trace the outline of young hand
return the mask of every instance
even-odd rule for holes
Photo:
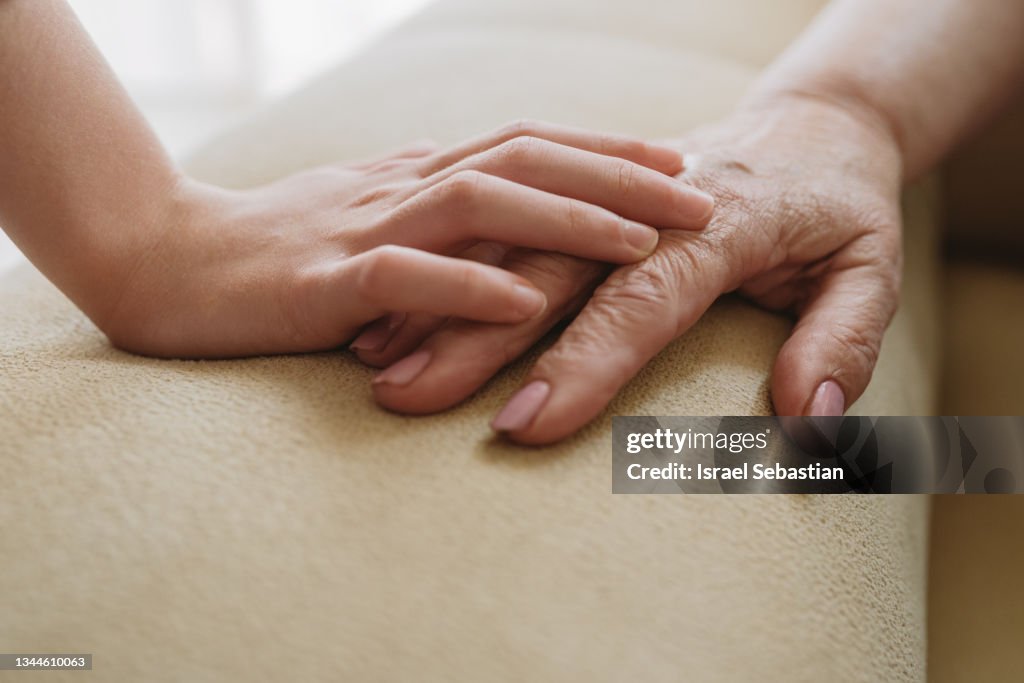
[[[390,312],[427,313],[493,323],[523,322],[543,314],[546,297],[524,277],[459,255],[480,242],[514,245],[621,264],[639,261],[654,251],[659,235],[651,226],[689,230],[702,229],[713,209],[710,197],[671,178],[682,167],[678,152],[634,140],[538,123],[518,123],[445,151],[420,146],[373,162],[317,168],[253,190],[229,191],[182,180],[170,207],[145,249],[108,275],[119,282],[117,300],[84,306],[118,347],[143,354],[180,357],[220,357],[329,349],[351,339],[363,325]]]

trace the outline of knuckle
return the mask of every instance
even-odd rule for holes
[[[609,398],[616,393],[624,381],[636,373],[642,363],[640,351],[619,333],[621,326],[621,317],[612,302],[596,301],[589,305],[586,329],[579,327],[563,336],[556,344],[539,358],[535,366],[535,372],[542,376],[579,376],[586,377],[588,388],[594,395]],[[595,372],[594,359],[601,359],[601,372]]]
[[[534,157],[542,143],[541,139],[531,136],[525,135],[513,138],[504,142],[495,148],[494,152],[499,163],[505,166],[521,166]]]
[[[462,170],[453,174],[448,178],[436,186],[436,192],[440,194],[441,203],[449,205],[465,205],[470,203],[478,196],[485,181],[484,173],[473,170]]]
[[[611,355],[607,353],[608,342],[603,339],[611,328],[607,327],[610,317],[603,309],[601,312],[593,312],[589,319],[590,325],[587,331],[578,331],[570,337],[564,337],[540,357],[535,365],[535,371],[543,376],[586,375],[593,391],[615,390],[610,378],[616,376],[616,371],[593,373],[593,358],[603,358],[607,361]],[[597,386],[593,383],[601,383],[609,381],[609,387]]]
[[[858,199],[856,208],[851,208],[851,211],[859,211],[860,218],[864,223],[877,229],[890,230],[897,227],[900,221],[900,207],[897,203],[875,193],[871,193]]]
[[[651,258],[663,258],[677,275],[681,285],[692,286],[705,290],[710,288],[725,292],[734,290],[771,267],[779,267],[794,247],[792,242],[786,243],[778,233],[777,226],[785,221],[773,212],[772,207],[760,208],[748,199],[732,200],[731,205],[718,212],[706,231],[698,232],[668,230],[662,232],[658,250]]]
[[[400,158],[381,160],[365,169],[366,174],[386,174],[401,169],[406,169],[410,168],[414,165],[410,159]]]
[[[373,204],[377,204],[386,201],[396,193],[397,188],[392,186],[379,186],[361,193],[351,201],[350,208],[358,208]]]
[[[833,338],[838,345],[843,355],[851,364],[851,368],[857,371],[860,376],[869,375],[877,362],[879,351],[879,340],[873,335],[848,324],[838,323],[833,331]]]
[[[667,209],[671,209],[677,205],[679,201],[678,189],[675,181],[666,176],[659,174],[654,175],[650,173],[646,173],[645,188],[650,195],[653,201],[662,208]]]
[[[883,232],[872,230],[852,240],[847,246],[848,258],[851,263],[858,266],[870,268],[875,271],[898,271],[902,264],[902,246],[898,233]]]
[[[643,263],[631,270],[621,269],[614,272],[599,291],[604,296],[617,299],[626,299],[635,300],[645,306],[664,301],[673,284],[673,278],[668,275],[660,268]]]
[[[851,257],[856,268],[861,268],[869,280],[867,281],[872,297],[880,310],[889,315],[894,311],[900,295],[902,282],[902,248],[898,241],[872,235],[870,239],[864,238],[854,245]]]
[[[495,286],[494,282],[484,274],[481,266],[468,263],[459,263],[450,277],[452,286],[456,288],[462,301],[462,305],[467,309],[480,310],[506,304],[502,296],[508,291],[506,287]]]
[[[670,234],[665,250],[657,251],[649,260],[651,269],[657,271],[662,278],[672,278],[666,285],[678,290],[684,285],[696,287],[715,287],[724,290],[723,274],[747,271],[751,269],[743,264],[749,257],[748,250],[741,248],[736,241],[729,239],[722,239],[717,242],[708,242],[703,235],[680,234],[674,243]]]
[[[485,285],[484,279],[478,269],[473,267],[469,263],[460,265],[457,276],[457,283],[460,291],[464,292],[469,297],[479,297],[484,289]]]
[[[376,301],[379,293],[405,261],[406,254],[402,248],[392,245],[383,245],[364,253],[361,257],[362,265],[355,282],[355,291],[356,295],[371,302]]]
[[[832,225],[851,226],[856,233],[862,235],[876,235],[891,240],[898,239],[900,231],[900,210],[897,204],[873,191],[861,190],[854,190],[847,194],[838,194],[828,186],[815,193],[815,211],[811,214],[812,218],[823,217]]]
[[[578,200],[569,198],[565,200],[564,204],[565,210],[565,225],[571,239],[580,239],[586,232],[589,221],[588,214],[590,213],[586,204]]]
[[[537,134],[540,129],[540,125],[537,121],[526,118],[519,118],[511,121],[502,126],[498,131],[497,138],[500,142],[523,136],[532,136]]]
[[[637,179],[637,167],[634,163],[627,161],[617,161],[615,172],[616,176],[616,188],[619,194],[626,196],[630,196],[635,192]]]
[[[605,308],[616,313],[620,323],[629,326],[642,325],[650,337],[666,343],[676,336],[677,328],[674,303],[676,294],[677,278],[674,273],[655,263],[644,262],[631,269],[619,269],[596,291],[595,297],[608,304]]]

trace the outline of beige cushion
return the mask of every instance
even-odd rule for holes
[[[656,680],[923,680],[926,500],[909,497],[613,497],[610,493],[610,415],[768,413],[767,376],[790,323],[732,298],[720,301],[690,333],[667,349],[580,436],[553,448],[529,451],[492,440],[485,424],[527,367],[517,365],[464,405],[444,415],[415,419],[386,414],[372,404],[367,386],[371,373],[345,353],[217,362],[155,361],[117,353],[71,305],[30,270],[0,281],[1,454],[9,483],[0,505],[0,586],[5,587],[0,639],[7,650],[88,650],[110,680]],[[205,149],[190,165],[200,177],[241,187],[308,165],[373,152],[421,136],[452,140],[525,115],[652,136],[673,135],[725,113],[766,58],[800,28],[814,3],[730,3],[676,2],[467,2],[442,4],[360,57]],[[858,409],[878,413],[931,413],[936,395],[933,203],[927,187],[907,200],[911,244],[904,309],[886,342],[878,378]]]

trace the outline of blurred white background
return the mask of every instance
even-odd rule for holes
[[[221,129],[272,98],[281,96],[354,53],[431,0],[70,0],[71,6],[172,154],[179,158]],[[7,238],[0,233],[0,272],[17,264],[23,258]]]

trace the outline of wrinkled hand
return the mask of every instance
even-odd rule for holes
[[[495,243],[554,251],[615,263],[637,262],[654,251],[659,235],[650,225],[687,229],[703,229],[712,210],[712,198],[672,179],[683,163],[677,152],[637,140],[536,123],[511,125],[448,150],[418,147],[368,163],[324,166],[252,190],[230,191],[183,180],[165,220],[153,229],[152,243],[141,255],[116,259],[123,272],[110,272],[105,280],[118,283],[119,294],[107,312],[95,316],[113,342],[126,350],[158,356],[217,357],[332,349],[352,338],[364,325],[390,312],[415,312],[497,323],[520,323],[543,313],[546,299],[526,278],[486,263]]]
[[[389,342],[358,351],[366,362],[384,366],[419,348],[377,377],[373,386],[378,402],[400,412],[421,413],[445,409],[464,399],[565,317],[584,307],[555,345],[538,360],[519,391],[493,421],[494,428],[525,444],[551,443],[573,433],[599,413],[622,386],[667,344],[690,328],[721,293],[735,291],[771,310],[796,312],[798,323],[777,357],[771,385],[773,403],[779,415],[840,414],[864,391],[873,371],[883,334],[897,306],[901,261],[900,154],[886,127],[872,116],[796,95],[744,110],[725,121],[699,130],[674,143],[684,153],[685,169],[678,177],[716,197],[716,210],[706,232],[664,231],[656,253],[640,263],[617,268],[605,280],[606,266],[557,254],[513,250],[502,266],[531,280],[547,294],[549,307],[544,317],[507,327],[452,320],[421,342],[442,321],[428,316],[413,316],[387,335]]]

